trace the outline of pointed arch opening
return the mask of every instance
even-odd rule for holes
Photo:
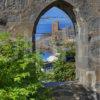
[[[75,30],[76,19],[73,11],[73,6],[68,3],[64,1],[58,1],[58,0],[54,2],[49,5],[43,9],[37,18],[34,24],[32,39],[33,41],[33,48],[35,49],[32,49],[36,51],[40,49],[42,49],[38,52],[42,52],[43,56],[44,56],[43,60],[46,62],[49,62],[49,65],[46,66],[50,68],[51,65],[53,60],[55,59],[59,59],[57,57],[57,55],[59,55],[58,51],[60,50],[64,50],[66,51],[70,48],[65,47],[66,43],[71,41],[71,43],[75,41],[74,40],[73,38],[74,38],[76,33]],[[72,60],[72,62],[75,62],[75,58],[71,55],[69,55],[69,57],[64,58],[68,61]],[[53,41],[53,45],[52,43]],[[66,41],[67,40],[69,41]]]
[[[40,13],[36,19],[34,23],[34,25],[32,35],[33,49],[34,51],[35,49],[35,36],[38,23],[41,17],[42,16],[50,9],[54,7],[56,7],[60,9],[66,13],[69,17],[73,23],[75,29],[76,22],[76,18],[73,10],[74,8],[71,4],[63,0],[64,1],[62,1],[57,0],[53,2],[47,6],[43,9],[42,9]],[[76,35],[76,32],[75,33]]]

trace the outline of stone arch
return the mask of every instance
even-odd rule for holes
[[[75,26],[75,30],[76,30],[78,34],[76,34],[76,45],[77,51],[76,49],[77,54],[76,61],[76,68],[77,78],[81,84],[82,83],[84,85],[91,85],[87,83],[91,83],[92,83],[92,87],[96,88],[99,92],[100,94],[100,67],[99,60],[94,61],[93,57],[95,56],[100,55],[100,51],[99,53],[96,51],[96,55],[90,49],[94,47],[94,51],[95,50],[97,50],[100,46],[98,43],[100,39],[100,38],[97,37],[100,36],[100,18],[99,11],[100,13],[99,0],[25,0],[23,1],[28,1],[26,6],[21,9],[19,9],[19,5],[21,6],[18,1],[19,0],[14,0],[16,4],[9,8],[15,7],[14,8],[16,9],[8,9],[7,7],[8,5],[3,2],[8,0],[2,0],[1,3],[1,7],[2,5],[3,9],[0,9],[0,14],[1,18],[0,22],[1,24],[4,18],[5,14],[8,19],[7,18],[7,23],[3,23],[4,25],[5,26],[1,25],[0,30],[5,31],[9,31],[13,33],[21,33],[21,35],[26,34],[30,41],[33,33],[34,36],[36,29],[37,23],[41,15],[47,11],[49,9],[54,6],[55,6],[61,9],[67,13],[69,15],[73,22]],[[93,53],[92,57],[89,57],[91,52]],[[92,76],[93,76],[92,79],[88,78]],[[96,47],[95,49],[95,45],[97,45]],[[20,19],[21,17],[21,21]],[[13,23],[12,21],[13,19]],[[20,24],[19,22],[20,20]],[[89,81],[90,79],[90,82]]]
[[[66,0],[61,1],[59,0],[54,0],[56,1],[52,2],[42,9],[38,15],[34,23],[34,25],[32,35],[33,49],[34,52],[35,48],[35,39],[36,29],[39,21],[42,15],[44,15],[47,11],[53,7],[56,7],[60,9],[66,13],[68,15],[72,22],[74,27],[75,34],[77,35],[76,31],[77,32],[78,31],[77,26],[77,21],[75,9],[74,5],[72,3],[66,2]],[[76,54],[78,52],[77,48],[76,50]],[[77,63],[76,66],[77,68]],[[76,60],[77,62],[77,59]],[[77,73],[76,74],[77,76]]]
[[[84,16],[85,16],[84,11],[83,13],[81,7],[77,6],[80,4],[77,2],[78,5],[74,6],[72,3],[66,2],[69,0],[62,0],[64,1],[58,0],[54,0],[53,2],[51,1],[48,3],[42,4],[45,6],[43,7],[42,5],[42,8],[40,12],[38,12],[38,15],[34,22],[33,33],[32,31],[33,41],[32,39],[33,43],[33,47],[36,47],[35,46],[35,35],[34,35],[36,32],[36,28],[38,23],[41,16],[51,8],[55,6],[56,7],[57,7],[65,12],[69,16],[72,21],[74,25],[76,36],[76,79],[82,84],[86,86],[90,86],[90,82],[91,84],[92,88],[94,83],[95,84],[95,71],[93,70],[92,69],[89,64],[89,50],[88,45],[89,47],[88,42],[89,42],[88,39],[88,30],[89,32],[88,26],[89,26],[87,21],[86,20]],[[88,77],[88,75],[91,75],[89,76],[93,78],[91,79],[87,79]],[[82,5],[82,1],[80,1],[81,3]],[[32,49],[34,50],[36,48]],[[89,72],[90,74],[88,74]],[[92,77],[93,75],[94,77]]]
[[[63,11],[69,16],[72,21],[76,32],[74,33],[78,32],[80,34],[77,35],[76,33],[77,37],[77,42],[76,45],[77,45],[76,49],[77,47],[76,51],[77,55],[76,60],[76,76],[78,80],[84,84],[85,83],[83,83],[85,79],[83,79],[85,78],[81,76],[83,75],[85,71],[83,69],[82,73],[80,70],[79,72],[80,68],[79,66],[81,66],[82,68],[81,62],[83,58],[82,57],[81,61],[79,61],[80,57],[79,55],[83,56],[82,55],[82,53],[80,51],[81,46],[82,42],[82,40],[79,44],[78,39],[79,41],[83,38],[80,38],[81,34],[80,32],[82,31],[80,30],[84,31],[85,25],[83,24],[83,20],[82,20],[78,9],[76,9],[76,12],[74,7],[73,4],[70,3],[65,0],[62,1],[56,0],[53,2],[52,2],[42,9],[38,15],[34,23],[34,25],[32,35],[33,49],[34,51],[35,49],[35,36],[36,30],[39,20],[41,17],[41,16],[45,14],[45,12],[46,12],[53,7],[57,7]]]
[[[42,9],[35,21],[34,24],[32,35],[33,39],[32,37],[33,46],[33,50],[35,50],[35,38],[34,34],[35,36],[37,26],[40,19],[43,14],[44,16],[45,12],[46,12],[53,7],[56,7],[60,9],[66,13],[70,18],[71,19],[75,29],[76,27],[75,28],[76,22],[76,17],[74,11],[73,12],[74,6],[73,5],[65,1],[61,1],[57,0],[53,2],[46,6],[46,7]],[[75,33],[76,33],[76,32],[75,31]]]
[[[33,34],[37,33],[36,32],[36,28],[38,23],[41,16],[50,9],[55,6],[56,7],[57,7],[62,10],[69,16],[73,23],[76,23],[76,19],[73,9],[74,9],[73,5],[72,5],[69,3],[65,1],[59,1],[57,0],[53,2],[45,7],[40,13],[36,19],[35,23],[34,21]]]

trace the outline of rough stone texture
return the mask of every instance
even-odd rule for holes
[[[61,9],[63,10],[69,15],[73,22],[75,27],[76,35],[77,54],[76,61],[76,70],[77,80],[82,84],[90,87],[99,93],[100,93],[100,41],[100,0],[0,0],[0,31],[8,31],[14,33],[19,33],[29,38],[29,40],[32,36],[33,33],[33,38],[36,31],[36,26],[38,22],[40,17],[49,9],[54,6],[56,6]],[[34,45],[34,39],[33,41],[33,47]]]
[[[84,87],[81,85],[75,82],[64,82],[66,83],[61,83],[57,86],[48,85],[52,83],[49,83],[45,84],[49,87],[46,88],[50,88],[51,86],[52,90],[52,94],[47,96],[49,97],[50,95],[50,99],[52,96],[54,99],[55,100],[99,100],[98,95],[91,90],[91,89]],[[52,84],[54,84],[53,82]]]

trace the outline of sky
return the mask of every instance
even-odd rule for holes
[[[41,17],[39,21],[37,26],[36,33],[40,34],[43,33],[51,33],[52,27],[51,27],[53,22],[58,21],[59,21],[59,28],[62,29],[66,27],[73,26],[73,24],[71,20],[67,14],[63,11],[60,9],[56,7],[53,7],[49,10],[42,16]]]

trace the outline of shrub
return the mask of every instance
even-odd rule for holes
[[[64,62],[57,61],[56,63],[55,61],[54,68],[54,79],[57,81],[61,81],[61,82],[74,80],[75,78],[75,64],[72,62],[66,62],[68,63]]]
[[[75,47],[74,43],[72,43],[65,46],[70,49],[67,51],[60,51],[60,56],[59,56],[57,61],[55,61],[53,67],[54,65],[54,77],[55,81],[63,81],[61,82],[66,81],[70,81],[75,79],[75,51]],[[70,59],[68,58],[72,58],[70,57],[74,58],[74,59]]]
[[[31,48],[31,44],[23,38],[22,37],[18,37],[15,39],[8,38],[8,34],[6,35],[1,37],[0,40],[0,99],[3,100],[27,100],[27,98],[30,98],[30,94],[33,95],[34,95],[33,100],[35,100],[35,96],[37,92],[37,91],[42,85],[40,81],[41,81],[41,77],[43,73],[41,70],[41,68],[43,65],[43,63],[38,53],[37,54],[31,51],[33,50],[29,49]],[[0,33],[1,34],[3,35],[3,33]]]

